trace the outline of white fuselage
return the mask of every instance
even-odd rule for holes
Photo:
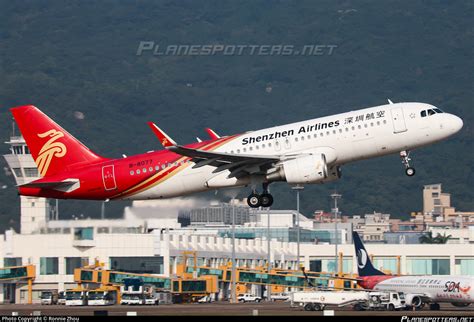
[[[374,290],[381,290],[385,291],[390,290],[404,293],[408,296],[413,295],[419,295],[423,297],[429,298],[430,302],[437,303],[443,302],[456,303],[474,303],[474,278],[465,276],[451,276],[427,275],[425,276],[403,276],[390,278],[380,282],[374,286]]]
[[[422,118],[421,112],[436,108],[432,105],[421,103],[398,103],[378,106],[320,118],[249,132],[236,137],[213,151],[217,152],[244,155],[277,156],[294,156],[317,152],[325,153],[329,166],[343,165],[350,162],[397,153],[404,150],[411,150],[440,141],[458,132],[462,126],[462,120],[456,116],[448,113],[436,113]],[[216,188],[230,187],[248,185],[249,181],[240,181],[234,178],[227,179],[229,172],[213,173],[216,167],[208,166],[193,168],[194,163],[190,162],[184,166],[182,170],[171,178],[133,196],[129,199],[150,199],[174,197]]]

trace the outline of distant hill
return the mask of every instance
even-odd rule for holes
[[[343,195],[340,208],[346,214],[362,214],[376,210],[390,213],[395,217],[406,217],[409,212],[422,209],[421,192],[423,184],[442,182],[444,190],[452,193],[453,205],[462,210],[474,210],[473,139],[473,8],[472,1],[445,2],[441,1],[380,2],[338,1],[188,1],[100,2],[87,3],[46,1],[31,2],[1,1],[0,24],[0,125],[0,138],[7,140],[11,132],[11,118],[8,107],[34,103],[99,154],[117,157],[161,148],[144,122],[154,120],[181,143],[194,141],[196,136],[205,136],[203,129],[208,126],[225,135],[386,103],[387,98],[397,101],[418,101],[430,103],[464,118],[464,128],[455,138],[413,153],[413,165],[418,169],[414,178],[405,177],[398,155],[361,162],[344,167],[342,181],[321,186],[308,186],[302,194],[302,210],[308,216],[316,209],[330,209],[330,192],[336,189]],[[139,41],[152,41],[164,45],[176,44],[291,45],[298,47],[315,44],[337,45],[332,55],[259,56],[246,54],[239,56],[155,56],[150,53],[136,56]],[[0,228],[18,227],[18,200],[12,177],[0,170]],[[62,216],[69,218],[72,214],[99,215],[101,203],[61,201]],[[295,195],[286,184],[271,185],[277,208],[295,208]],[[125,203],[108,205],[108,216],[119,216]],[[1,144],[0,153],[7,153],[7,146]],[[76,112],[83,113],[84,119],[78,118]],[[244,188],[241,197],[249,193]]]

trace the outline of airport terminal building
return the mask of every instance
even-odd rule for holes
[[[196,251],[199,266],[217,267],[227,264],[231,258],[233,232],[235,236],[235,249],[237,266],[251,268],[265,266],[269,260],[272,267],[297,270],[300,262],[308,270],[320,272],[336,272],[336,236],[338,241],[337,251],[342,253],[342,271],[349,273],[358,271],[351,236],[352,224],[339,224],[337,231],[329,224],[322,225],[292,210],[252,210],[238,202],[233,204],[219,204],[182,211],[163,212],[157,201],[139,201],[126,208],[122,219],[92,219],[60,220],[47,199],[23,197],[20,198],[21,210],[21,231],[7,230],[0,239],[0,262],[3,267],[18,266],[33,264],[36,268],[36,277],[33,283],[33,301],[38,302],[41,290],[57,289],[61,291],[75,287],[74,269],[92,264],[97,260],[104,263],[104,268],[119,271],[173,276],[184,251]],[[402,244],[368,243],[366,247],[377,268],[394,273],[407,274],[474,275],[474,226],[463,229],[465,237],[454,244]],[[38,173],[22,137],[13,137],[7,142],[11,147],[11,153],[5,156],[18,184],[37,179]],[[26,284],[9,281],[0,284],[0,303],[27,303]],[[298,263],[298,230],[300,238],[300,257]],[[236,226],[232,230],[232,220]]]

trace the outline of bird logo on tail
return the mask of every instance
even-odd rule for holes
[[[37,165],[39,173],[43,178],[47,172],[51,162],[54,157],[60,158],[65,156],[67,152],[67,148],[64,144],[60,142],[55,142],[60,138],[64,137],[64,133],[53,129],[43,133],[37,135],[41,138],[50,138],[41,148],[35,161]]]

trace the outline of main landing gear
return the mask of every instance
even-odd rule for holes
[[[405,172],[407,176],[411,176],[410,177],[415,175],[415,169],[412,167],[410,167],[409,162],[411,160],[409,157],[410,152],[405,150],[400,152],[400,157],[404,166],[405,166]]]
[[[251,194],[247,197],[247,202],[249,207],[253,208],[266,207],[264,208],[270,207],[273,203],[273,198],[271,194],[269,193],[268,188],[268,184],[263,184],[263,192],[262,194],[258,194],[256,190],[254,189]]]

